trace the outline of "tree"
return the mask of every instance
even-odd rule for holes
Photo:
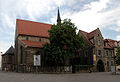
[[[53,25],[52,26],[50,30],[48,31],[50,36],[49,39],[50,43],[46,43],[44,46],[44,50],[46,55],[45,58],[45,62],[46,60],[47,65],[51,65],[53,66],[58,65],[62,65],[66,64],[64,63],[66,59],[66,58],[71,57],[76,53],[78,49],[80,49],[83,45],[84,42],[82,37],[76,33],[77,28],[73,23],[72,24],[70,19],[66,19],[62,22],[64,23],[58,23],[56,26],[55,24]]]
[[[115,61],[117,65],[120,65],[120,47],[118,47],[116,52],[118,52],[116,54]]]

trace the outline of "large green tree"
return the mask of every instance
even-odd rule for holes
[[[83,38],[76,33],[77,27],[72,23],[70,19],[66,19],[61,23],[60,23],[52,25],[51,29],[49,31],[49,35],[50,35],[49,39],[50,43],[46,43],[44,46],[45,56],[46,54],[45,58],[46,64],[49,65],[55,66],[58,65],[64,65],[64,63],[66,59],[66,58],[71,57],[75,54],[76,54],[77,50],[79,50],[82,46],[84,42]]]
[[[115,61],[117,65],[120,65],[120,47],[118,47],[117,49],[116,58],[115,56]]]

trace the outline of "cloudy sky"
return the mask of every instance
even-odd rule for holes
[[[0,41],[0,52],[5,52],[12,44],[14,47],[14,39],[16,23],[16,19],[22,19],[34,21],[39,22],[48,23],[52,24],[56,23],[57,7],[60,7],[61,19],[70,18],[72,21],[78,28],[79,29],[89,32],[99,27],[102,33],[104,38],[110,38],[116,40],[120,40],[120,0],[0,0]]]

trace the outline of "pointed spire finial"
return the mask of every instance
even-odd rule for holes
[[[61,21],[59,9],[59,6],[58,8],[58,12],[57,19],[57,23],[60,23]]]

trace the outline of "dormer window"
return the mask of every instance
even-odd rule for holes
[[[90,42],[94,44],[94,43],[93,39],[90,39]]]
[[[107,41],[105,44],[106,48],[108,45]]]

